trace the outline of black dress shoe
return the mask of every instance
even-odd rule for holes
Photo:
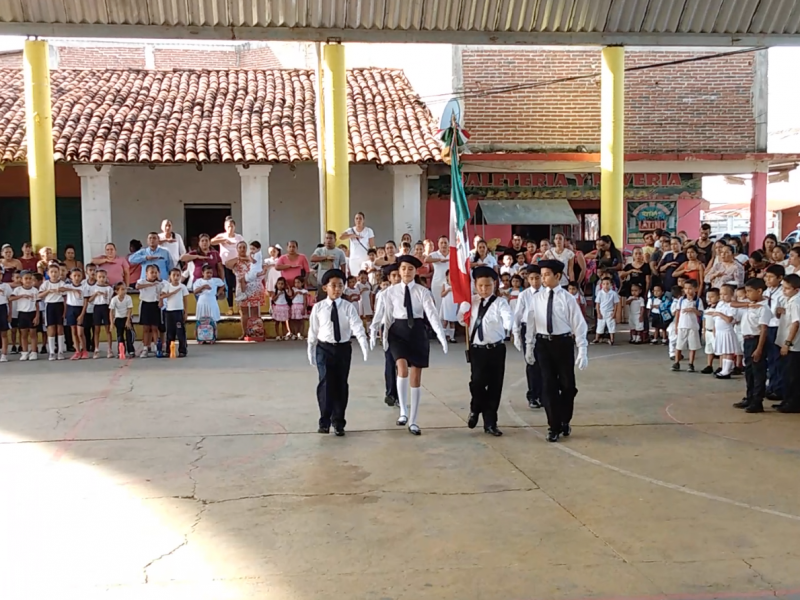
[[[547,441],[553,443],[553,442],[557,442],[559,438],[559,432],[552,430],[548,430],[547,437]]]
[[[479,418],[479,413],[476,413],[470,412],[467,424],[468,428],[473,429],[475,428],[478,422]]]
[[[397,419],[396,424],[398,426],[404,426],[406,425],[408,421],[408,417],[404,416],[401,416]]]
[[[779,410],[782,408],[784,408],[789,405],[784,401],[782,401],[782,402],[774,404],[772,406],[773,409]]]
[[[337,437],[340,437],[345,436],[345,432],[344,427],[340,426],[336,427],[334,427],[334,432]]]
[[[782,401],[783,399],[781,396],[773,392],[766,395],[766,399],[770,401]]]
[[[734,368],[732,371],[732,375],[736,375],[737,376],[742,374],[743,373],[743,369],[739,367],[734,367]]]
[[[788,414],[796,413],[800,413],[800,406],[792,406],[787,404],[783,404],[778,406],[776,410],[781,413]]]
[[[324,427],[320,426],[317,431],[317,433],[322,434],[329,434],[330,432],[330,427]]]
[[[714,371],[712,367],[708,366],[701,370],[701,374],[712,374]]]
[[[395,398],[390,395],[386,395],[388,396],[385,396],[385,404],[390,407],[394,407],[397,401]]]
[[[744,397],[741,401],[737,402],[732,405],[735,408],[746,409],[750,404],[749,399],[745,398]]]
[[[530,409],[538,409],[542,408],[542,406],[541,402],[537,399],[530,399],[532,400],[528,400],[528,405]]]
[[[414,435],[418,436],[421,435],[421,429],[415,424],[411,424],[413,425],[408,426],[408,431]]]
[[[487,434],[492,435],[496,437],[499,437],[503,435],[503,432],[498,429],[496,425],[491,425],[493,426],[485,427],[483,431]]]
[[[572,429],[570,424],[566,423],[567,424],[563,424],[561,434],[565,437],[569,437],[571,434]]]
[[[716,372],[714,375],[715,378],[721,380],[730,380],[731,378],[731,374],[724,375],[720,372]]]
[[[764,412],[763,402],[755,402],[750,404],[745,408],[745,412],[750,413],[760,413]]]

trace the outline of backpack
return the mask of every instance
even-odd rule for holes
[[[260,317],[250,317],[246,320],[245,329],[245,338],[249,341],[261,342],[265,341],[265,333],[263,321]]]
[[[216,340],[216,325],[214,321],[211,317],[201,317],[197,319],[196,326],[196,341],[199,343],[214,343]]]

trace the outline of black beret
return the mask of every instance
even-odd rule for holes
[[[484,278],[487,277],[492,279],[496,281],[498,279],[498,275],[496,271],[492,268],[487,266],[477,266],[472,271],[472,275],[474,279]]]
[[[404,263],[408,263],[415,267],[416,270],[422,267],[422,263],[419,259],[412,255],[402,255],[398,257],[398,264]]]
[[[345,274],[342,270],[338,269],[328,269],[323,275],[320,283],[324,286],[328,284],[331,279],[337,278],[345,282],[346,278]]]
[[[551,270],[554,274],[558,275],[563,273],[564,269],[564,265],[561,261],[555,260],[541,260],[538,265],[542,269],[547,269]]]
[[[398,262],[392,264],[384,265],[381,269],[384,276],[388,277],[389,274],[398,270],[399,266]]]
[[[538,265],[534,264],[527,266],[526,273],[529,274],[541,274],[541,267]]]

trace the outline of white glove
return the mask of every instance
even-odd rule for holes
[[[443,353],[446,354],[448,353],[448,345],[447,340],[443,337],[438,337],[439,341],[442,346],[443,350]]]
[[[376,346],[377,338],[377,333],[375,329],[371,330],[370,335],[369,346],[370,350],[374,350]]]
[[[575,366],[581,371],[586,369],[588,365],[588,353],[587,348],[583,347],[578,350],[577,359],[576,357]]]
[[[514,333],[514,345],[516,349],[520,352],[524,351],[523,350],[523,345],[522,341],[521,332],[518,331]]]
[[[362,347],[362,351],[364,362],[367,362],[368,360],[368,352],[369,352],[367,347]]]
[[[532,366],[535,364],[535,360],[534,349],[535,343],[530,343],[527,348],[525,355],[525,359],[528,364]]]
[[[471,310],[471,305],[470,303],[465,301],[466,302],[462,302],[459,304],[458,313],[460,315],[464,315]]]
[[[308,356],[309,362],[312,367],[316,367],[316,356],[315,358],[316,350],[316,344],[309,343],[307,347]]]

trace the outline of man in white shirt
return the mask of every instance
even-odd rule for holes
[[[766,345],[768,334],[768,330],[773,314],[763,297],[766,285],[763,279],[753,278],[745,283],[746,296],[749,302],[748,307],[742,310],[741,327],[743,339],[743,349],[747,394],[741,401],[734,404],[735,408],[743,408],[749,413],[759,413],[764,411],[763,404],[766,393],[767,370],[766,365]]]
[[[560,284],[564,266],[560,261],[546,260],[539,263],[544,288],[533,297],[527,321],[526,344],[526,360],[529,364],[540,363],[542,377],[542,401],[548,417],[548,442],[556,442],[561,435],[568,436],[572,433],[570,423],[573,415],[574,401],[577,392],[574,367],[584,370],[588,365],[587,326],[579,306],[574,299]],[[573,359],[576,343],[578,347],[577,359]]]
[[[482,414],[485,433],[498,437],[503,434],[497,427],[498,412],[504,379],[506,354],[505,339],[506,332],[512,328],[513,317],[507,301],[494,295],[498,276],[494,269],[487,267],[477,267],[472,271],[477,295],[473,296],[471,305],[465,301],[460,307],[458,315],[459,323],[466,326],[464,318],[468,310],[471,315],[468,332],[469,342],[467,352],[471,373],[470,386],[471,400],[468,427],[473,430]]]
[[[785,277],[782,284],[784,299],[784,311],[781,317],[777,343],[781,345],[780,352],[783,364],[784,384],[784,400],[774,408],[783,413],[800,413],[800,294],[800,274],[790,274]]]
[[[515,346],[524,356],[526,349],[526,342],[527,316],[531,309],[531,300],[541,289],[541,271],[539,265],[530,265],[527,269],[527,276],[529,287],[522,292],[516,302],[512,331]],[[537,361],[532,365],[526,363],[527,395],[526,393],[529,408],[538,409],[542,407],[541,400],[541,373],[539,363]]]
[[[355,335],[358,340],[365,362],[368,356],[368,341],[363,325],[354,304],[341,299],[346,279],[344,272],[339,269],[330,269],[325,272],[321,283],[326,292],[326,299],[316,303],[309,318],[308,347],[308,356],[310,364],[317,367],[319,378],[317,389],[317,396],[320,413],[318,433],[328,434],[332,424],[336,436],[344,436],[346,423],[345,414],[349,396],[348,380],[352,355],[351,336]]]

